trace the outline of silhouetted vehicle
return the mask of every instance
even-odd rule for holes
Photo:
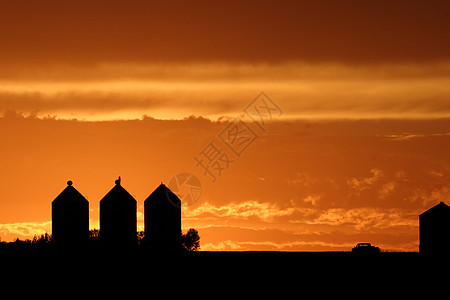
[[[372,246],[370,243],[359,243],[353,248],[352,249],[352,253],[359,254],[364,254],[362,255],[369,254],[376,254],[380,252],[380,251],[379,247]]]

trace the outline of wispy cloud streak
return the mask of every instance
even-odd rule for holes
[[[232,64],[216,63],[191,65],[187,64],[163,65],[103,65],[89,71],[74,68],[73,74],[66,69],[59,67],[46,71],[38,70],[35,78],[30,78],[28,73],[19,73],[9,79],[5,70],[3,80],[0,71],[0,112],[8,109],[28,113],[33,112],[44,115],[49,114],[65,117],[69,115],[81,118],[99,119],[110,113],[124,112],[123,118],[138,118],[145,114],[165,118],[199,115],[215,117],[236,115],[261,90],[267,91],[284,109],[287,117],[351,118],[358,117],[378,118],[383,117],[440,117],[450,115],[450,106],[447,100],[450,95],[449,64],[435,65],[396,65],[351,67],[343,64],[324,64],[314,65],[298,62],[274,64]]]

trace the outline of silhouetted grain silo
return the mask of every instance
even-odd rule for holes
[[[419,215],[419,252],[422,254],[450,254],[450,207],[443,202],[440,203]]]
[[[72,185],[72,181],[68,180],[66,188],[52,201],[52,238],[55,244],[62,245],[67,245],[74,246],[81,245],[88,240],[89,232],[89,204],[85,197],[76,190]]]
[[[100,200],[100,240],[106,244],[118,246],[126,246],[135,245],[137,240],[136,208],[137,202],[121,185],[120,176],[119,179],[115,181],[115,186]]]
[[[179,249],[181,245],[181,201],[172,191],[163,184],[162,184],[144,201],[144,212],[145,234],[146,243],[152,248],[159,250],[175,251]]]

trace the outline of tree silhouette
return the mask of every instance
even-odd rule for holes
[[[145,232],[143,231],[138,231],[137,234],[137,239],[138,245],[140,245],[144,242],[145,236]]]
[[[45,251],[53,249],[53,242],[51,234],[45,233],[46,234],[36,235],[31,239],[21,240],[18,238],[12,242],[0,242],[0,252],[6,249],[17,250],[30,250],[37,249],[40,251]],[[198,231],[191,227],[185,234],[180,233],[181,249],[188,251],[198,251],[200,248],[200,237]],[[90,229],[88,235],[89,237],[88,242],[85,246],[92,250],[96,250],[100,246],[99,241],[99,229]],[[145,247],[145,231],[137,231],[137,246],[141,247]],[[164,245],[154,245],[159,248],[164,249]],[[180,249],[178,245],[177,251]]]
[[[41,246],[46,245],[51,242],[52,238],[52,235],[47,233],[40,235],[39,237],[36,235],[35,234],[31,242],[32,245],[36,245]]]
[[[200,237],[197,230],[192,228],[190,228],[186,234],[182,236],[182,244],[184,248],[188,251],[197,251],[200,247]]]
[[[92,240],[98,240],[99,238],[99,230],[94,228],[95,229],[89,230],[89,238]]]

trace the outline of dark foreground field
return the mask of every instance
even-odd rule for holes
[[[131,292],[137,297],[155,290],[171,293],[183,292],[192,295],[208,295],[207,291],[213,291],[215,296],[233,293],[251,292],[263,296],[267,293],[277,293],[286,296],[293,293],[300,293],[294,298],[298,298],[305,293],[318,293],[322,295],[344,295],[363,292],[373,296],[413,296],[424,289],[431,289],[433,293],[447,287],[450,281],[448,263],[445,258],[424,257],[416,253],[397,253],[385,252],[368,256],[355,255],[349,252],[191,252],[171,255],[140,250],[128,251],[98,249],[94,251],[34,251],[18,253],[0,253],[4,273],[12,275],[21,282],[41,282],[45,285],[54,285],[68,288],[73,293],[95,293],[100,291],[102,296],[113,296],[117,293]]]
[[[213,273],[222,271],[246,271],[256,273],[260,270],[270,269],[285,272],[299,270],[315,273],[333,272],[337,271],[364,274],[382,270],[402,272],[441,265],[447,262],[447,257],[423,257],[417,252],[382,252],[377,254],[359,255],[349,252],[289,252],[267,251],[202,251],[175,253],[152,252],[141,249],[126,250],[122,249],[80,249],[74,250],[45,248],[47,249],[25,249],[0,251],[0,257],[3,263],[10,266],[15,264],[44,265],[50,268],[61,268],[65,266],[75,268],[98,266],[97,272],[101,273],[110,267],[116,266],[131,269],[163,269],[168,267],[190,271],[201,270]]]

